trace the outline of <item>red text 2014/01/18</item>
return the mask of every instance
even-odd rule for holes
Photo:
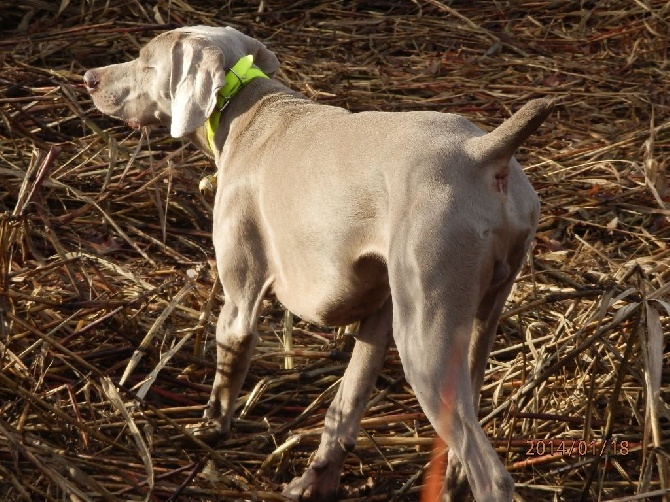
[[[560,455],[570,456],[575,455],[583,456],[590,455],[602,455],[606,454],[619,455],[627,455],[631,449],[628,440],[623,440],[619,441],[615,440],[599,441],[594,440],[550,439],[527,439],[528,448],[525,453],[527,456]]]

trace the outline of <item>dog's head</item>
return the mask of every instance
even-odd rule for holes
[[[169,126],[172,137],[180,137],[193,132],[204,123],[212,112],[216,103],[216,91],[225,84],[225,72],[241,58],[249,54],[253,55],[255,64],[269,76],[273,75],[280,66],[277,57],[260,42],[230,27],[193,26],[181,28],[158,35],[142,48],[138,58],[132,61],[89,70],[84,76],[84,82],[97,108],[105,114],[122,119],[134,128],[158,123]]]

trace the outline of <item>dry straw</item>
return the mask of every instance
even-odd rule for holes
[[[556,112],[518,154],[544,204],[536,245],[506,308],[481,395],[480,420],[515,479],[520,500],[670,500],[669,340],[670,206],[666,169],[670,146],[668,55],[670,8],[661,0],[441,2],[437,0],[374,2],[303,1],[207,2],[203,0],[0,2],[0,469],[1,500],[280,500],[281,484],[302,471],[318,441],[325,410],[338,385],[351,345],[351,336],[295,321],[291,329],[283,328],[284,312],[274,301],[266,301],[259,329],[261,338],[230,438],[212,447],[191,436],[186,427],[200,418],[214,374],[213,325],[221,296],[212,273],[211,206],[198,192],[198,180],[213,169],[202,155],[158,129],[144,136],[96,112],[79,82],[86,68],[131,59],[146,41],[165,28],[187,24],[231,24],[266,42],[283,63],[277,78],[318,101],[359,110],[433,110],[462,113],[489,130],[531,97],[552,96],[560,100]],[[435,436],[403,377],[396,351],[391,350],[342,480],[342,498],[348,500],[419,500]],[[285,351],[284,336],[294,347]]]

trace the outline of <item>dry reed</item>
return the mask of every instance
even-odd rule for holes
[[[283,63],[277,78],[318,101],[355,110],[434,110],[462,113],[489,130],[531,97],[552,96],[560,100],[556,112],[518,154],[543,202],[534,255],[520,277],[503,318],[481,396],[481,423],[516,480],[519,500],[670,500],[669,318],[670,312],[670,199],[666,170],[670,146],[668,65],[669,3],[660,0],[441,2],[437,0],[358,2],[280,0],[212,3],[200,0],[0,2],[0,375],[0,500],[280,500],[281,485],[303,470],[318,440],[324,413],[347,361],[351,337],[294,320],[292,352],[284,351],[283,309],[267,300],[259,327],[261,338],[230,438],[213,447],[194,439],[184,427],[200,418],[214,373],[212,329],[221,296],[212,273],[211,206],[197,191],[199,178],[213,169],[202,155],[158,129],[144,136],[96,112],[79,82],[86,68],[135,58],[139,47],[163,29],[186,24],[233,25],[266,42]],[[357,450],[346,461],[341,493],[345,500],[418,500],[435,437],[404,378],[397,354],[392,349],[363,423]]]

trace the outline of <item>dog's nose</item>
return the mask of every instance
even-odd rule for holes
[[[99,83],[99,79],[94,70],[88,70],[85,74],[83,78],[85,86],[89,92],[94,90],[98,87]]]

